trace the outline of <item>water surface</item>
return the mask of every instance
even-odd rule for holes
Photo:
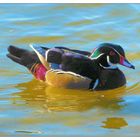
[[[140,38],[140,4],[0,4],[0,69],[0,136],[140,136],[139,132],[140,126],[140,85],[139,80],[140,70],[140,48],[139,44]],[[51,47],[60,45],[76,49],[79,49],[91,51],[99,44],[105,42],[110,42],[122,45],[126,52],[128,59],[136,66],[136,70],[132,70],[123,67],[119,67],[125,74],[127,78],[127,86],[113,90],[97,92],[82,90],[59,89],[48,87],[43,83],[41,83],[34,79],[27,69],[11,61],[6,57],[8,45],[12,44],[26,49],[30,49],[29,46],[30,43],[42,44]]]

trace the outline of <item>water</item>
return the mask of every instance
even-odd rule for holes
[[[140,36],[140,4],[0,4],[0,76],[0,136],[140,136],[139,132],[140,126],[140,112],[139,108],[140,104],[140,85],[139,80],[140,70],[140,48],[139,44]],[[76,49],[88,50],[90,51],[102,42],[110,42],[122,45],[126,52],[128,59],[136,66],[136,70],[132,70],[123,67],[119,67],[125,74],[127,78],[127,85],[118,89],[108,91],[96,92],[78,90],[58,89],[48,87],[34,79],[32,75],[23,67],[11,61],[6,57],[7,51],[7,47],[11,44],[24,48],[29,49],[29,43],[45,44],[50,47],[56,45],[60,45]]]

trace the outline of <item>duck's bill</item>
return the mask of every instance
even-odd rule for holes
[[[120,63],[119,64],[129,68],[135,69],[135,65],[134,67],[127,59],[122,56],[121,55]]]

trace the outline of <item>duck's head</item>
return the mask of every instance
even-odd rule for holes
[[[92,60],[96,60],[100,63],[98,64],[105,69],[115,69],[117,68],[117,64],[119,64],[129,68],[135,69],[135,67],[126,59],[124,50],[123,49],[120,45],[113,44],[109,43],[102,43],[104,44],[100,44],[97,48],[96,47],[93,51],[90,56],[90,57]]]

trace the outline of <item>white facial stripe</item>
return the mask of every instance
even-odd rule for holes
[[[109,66],[107,67],[103,66],[100,62],[99,65],[105,69],[117,69],[118,68],[116,64],[111,63],[110,60],[109,56],[107,56],[107,62]]]
[[[122,55],[116,50],[114,48],[109,47],[107,48],[113,49],[121,58]],[[104,54],[105,53],[101,53],[100,55],[94,58],[90,58],[93,60],[98,58]],[[99,47],[95,48],[94,52],[89,56],[91,57],[91,56],[98,48]]]
[[[99,65],[105,69],[117,69],[117,65],[110,62],[109,57],[108,55],[107,58],[107,62],[109,66],[110,67],[107,67],[103,66],[100,62]]]
[[[105,54],[103,53],[102,53],[96,57],[92,58],[90,57],[91,60],[93,60],[97,59],[103,55]]]
[[[107,56],[107,61],[110,66],[111,69],[116,69],[117,67],[117,65],[110,62],[110,58],[111,57]]]
[[[111,69],[108,67],[103,66],[100,62],[99,64],[100,66],[105,69]]]
[[[118,51],[113,48],[109,47],[110,48],[114,50],[119,56],[122,56]]]

